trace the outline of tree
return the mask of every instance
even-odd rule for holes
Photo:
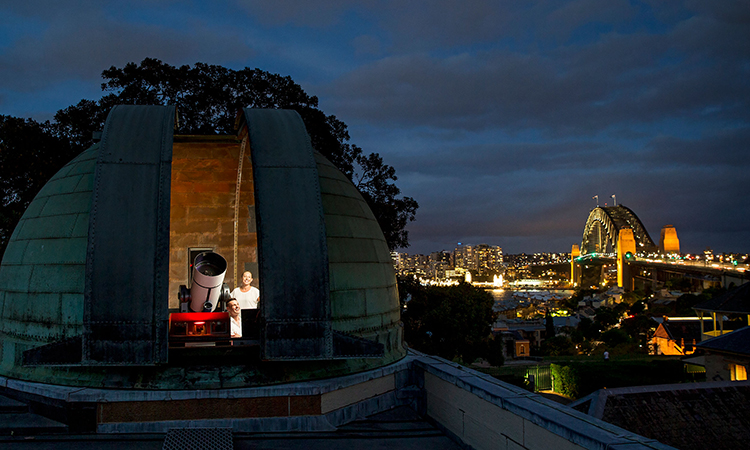
[[[634,316],[642,313],[646,310],[647,306],[647,304],[644,300],[640,300],[633,303],[633,304],[628,310],[629,314]]]
[[[642,292],[634,291],[630,291],[622,294],[622,302],[628,305],[632,305],[636,302],[644,299],[644,296]]]
[[[504,343],[501,335],[497,334],[492,337],[489,341],[487,347],[487,353],[485,357],[487,361],[490,365],[498,367],[504,365]]]
[[[684,292],[688,292],[692,291],[692,283],[689,278],[681,277],[677,277],[672,279],[665,282],[665,288],[670,290],[675,289]]]
[[[40,124],[32,120],[0,115],[0,187],[0,258],[4,252],[13,231],[24,212],[38,192],[53,175],[79,152],[66,140],[58,138],[51,130],[49,123]]]
[[[691,294],[684,294],[676,299],[675,304],[675,316],[695,316],[696,314],[695,310],[692,309],[695,305],[704,301],[708,300],[708,296],[701,294],[697,295]]]
[[[379,154],[364,155],[362,149],[350,143],[347,125],[332,115],[325,115],[318,107],[318,98],[308,94],[290,78],[256,69],[231,70],[221,66],[199,63],[175,67],[153,58],[146,58],[138,65],[131,62],[120,68],[114,66],[102,72],[102,89],[109,93],[98,101],[83,100],[77,104],[56,112],[53,128],[57,136],[66,138],[80,151],[91,145],[93,132],[102,130],[108,113],[115,104],[129,104],[176,105],[179,116],[177,132],[181,134],[223,134],[234,133],[237,112],[245,107],[291,109],[299,113],[305,124],[313,146],[355,183],[375,215],[391,250],[410,246],[405,225],[414,219],[419,204],[411,197],[400,196],[400,191],[394,183],[397,179],[394,168],[384,163]]]
[[[626,332],[618,328],[614,328],[604,332],[601,336],[601,340],[605,343],[606,346],[611,348],[616,346],[622,344],[629,342],[630,338]]]
[[[561,335],[549,338],[542,342],[540,351],[543,356],[567,356],[576,355],[577,351],[575,345],[569,337]]]
[[[586,317],[582,317],[578,325],[577,330],[581,333],[583,338],[589,340],[595,340],[599,338],[601,334],[600,325],[594,322],[590,319]]]
[[[555,333],[554,320],[548,307],[545,314],[545,331],[546,339],[550,339],[555,337]]]
[[[440,356],[451,360],[459,355],[467,365],[478,357],[486,357],[489,351],[488,340],[496,314],[493,310],[494,301],[489,293],[465,283],[447,287],[411,285],[410,299],[402,316],[404,323],[405,340],[415,349]],[[403,296],[407,293],[399,292]]]
[[[621,314],[619,314],[612,308],[602,306],[596,310],[595,317],[596,321],[606,328],[608,328],[618,323]]]
[[[408,246],[408,232],[404,229],[407,223],[414,220],[418,204],[412,197],[397,197],[401,192],[391,181],[397,180],[393,166],[383,164],[382,156],[374,153],[364,156],[360,151],[356,159],[359,168],[354,175],[355,185],[368,203],[379,222],[391,250]],[[381,223],[388,223],[389,227],[384,227]]]
[[[653,332],[658,325],[652,318],[643,314],[639,314],[624,320],[622,322],[621,330],[628,334],[633,341],[640,345],[639,349],[646,352],[648,339],[653,335]]]

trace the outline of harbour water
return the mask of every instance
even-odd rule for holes
[[[523,299],[530,299],[534,298],[539,299],[564,298],[571,297],[575,291],[561,289],[557,290],[543,289],[487,289],[495,301],[496,310],[498,306],[511,301]]]

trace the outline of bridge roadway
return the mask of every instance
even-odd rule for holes
[[[678,269],[681,268],[686,272],[691,271],[715,275],[719,275],[726,271],[735,272],[739,275],[750,271],[750,265],[746,264],[741,264],[735,265],[731,263],[719,262],[711,262],[703,260],[675,260],[643,257],[634,255],[633,259],[628,261],[631,264],[642,266],[650,266],[662,268]],[[616,263],[616,254],[602,253],[593,253],[580,256],[580,261],[598,261],[608,263]]]
[[[732,282],[738,285],[750,280],[750,264],[741,264],[735,265],[730,263],[701,260],[675,260],[634,256],[626,262],[633,268],[648,268],[660,271],[704,276],[708,275],[721,281],[722,286],[726,287]],[[599,253],[591,253],[580,257],[577,261],[582,263],[587,261],[611,264],[616,263],[617,254]]]

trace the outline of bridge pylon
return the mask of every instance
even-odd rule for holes
[[[635,255],[636,251],[636,242],[632,228],[623,227],[619,230],[618,234],[616,250],[617,256],[617,276],[618,286],[627,291],[633,291],[633,279],[627,260]]]
[[[675,227],[672,225],[666,225],[661,229],[661,233],[659,245],[659,249],[660,253],[680,253],[680,248],[679,241]]]
[[[576,262],[576,258],[580,256],[581,252],[579,246],[573,243],[571,253],[571,270],[570,283],[576,285],[581,282],[581,268],[580,264]]]

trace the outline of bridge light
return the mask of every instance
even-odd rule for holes
[[[630,252],[626,252],[625,257],[625,259],[630,260],[633,258],[633,254]]]

